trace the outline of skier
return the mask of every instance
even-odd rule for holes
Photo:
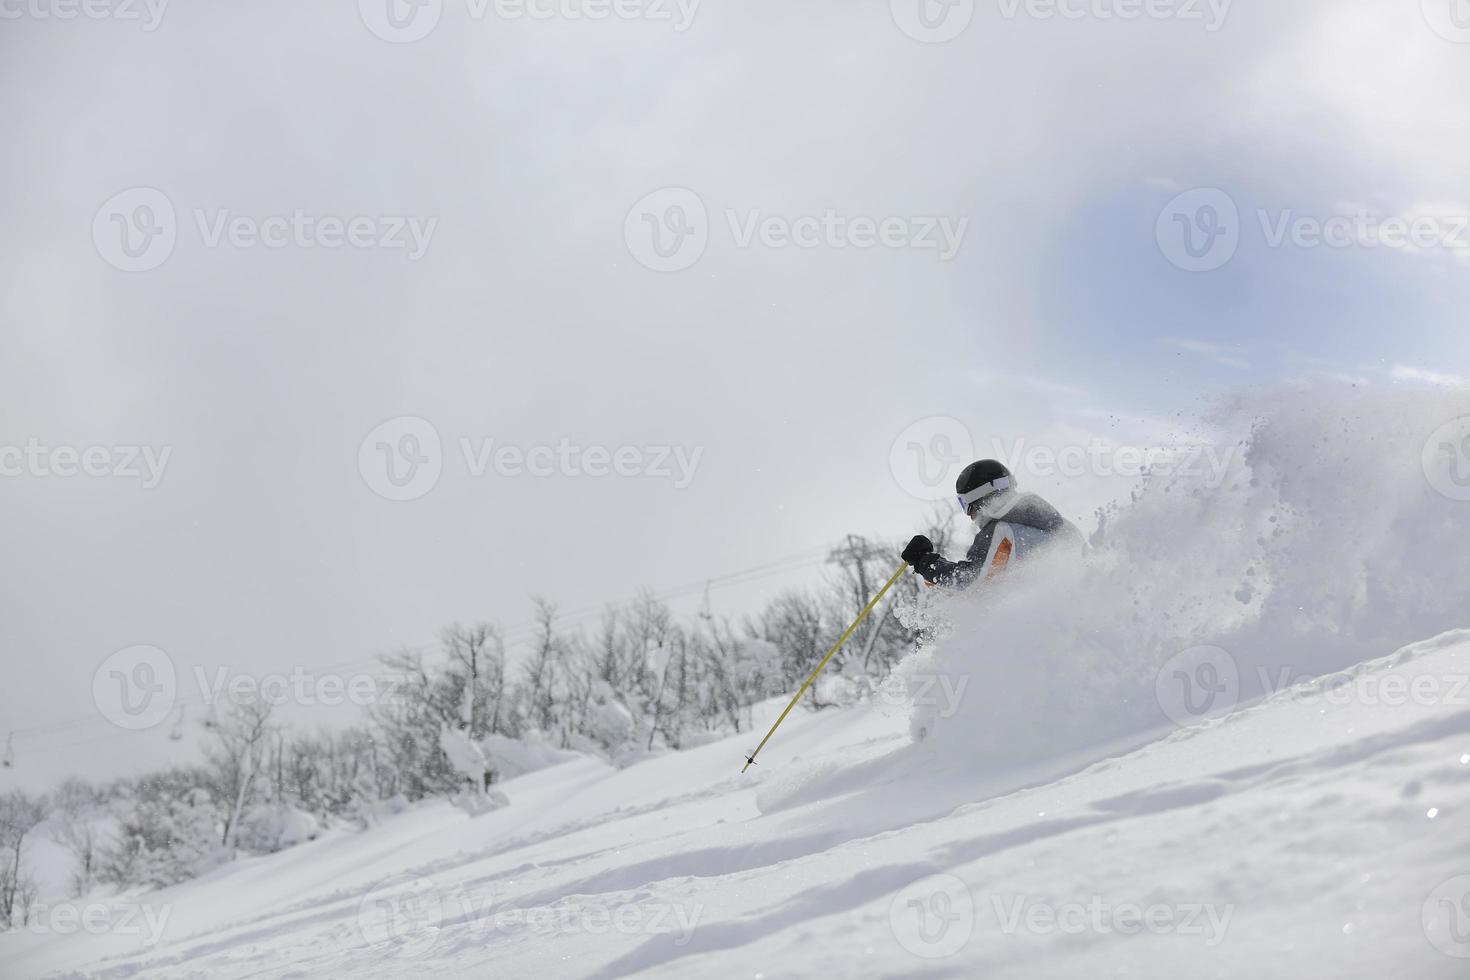
[[[917,534],[902,552],[902,559],[916,569],[929,584],[957,589],[966,588],[982,576],[988,581],[1003,570],[1012,557],[1024,558],[1052,545],[1065,544],[1081,551],[1085,543],[1080,531],[1038,495],[1017,493],[1017,480],[1002,463],[986,459],[970,464],[960,475],[955,485],[961,509],[981,527],[964,561],[950,562],[938,554],[929,538]]]

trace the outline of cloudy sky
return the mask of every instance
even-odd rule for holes
[[[393,646],[427,644],[451,620],[526,621],[534,593],[576,609],[752,568],[783,572],[712,593],[716,607],[740,612],[774,589],[817,577],[821,552],[847,532],[902,538],[929,512],[910,452],[990,455],[993,445],[1151,444],[1184,437],[1222,391],[1288,383],[1439,384],[1470,374],[1469,289],[1470,35],[1443,2],[1023,0],[841,4],[407,0],[233,5],[0,0],[5,153],[0,158],[0,591],[0,730],[21,729],[17,748],[67,767],[113,730],[93,709],[93,672],[114,651],[142,643],[164,649],[178,666],[257,673],[362,660]],[[1028,479],[1084,525],[1113,481]]]

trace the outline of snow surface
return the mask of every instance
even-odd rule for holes
[[[365,833],[337,833],[140,899],[166,924],[156,945],[122,931],[0,936],[3,976],[194,977],[400,977],[831,976],[1464,978],[1470,946],[1453,904],[1470,891],[1456,876],[1470,873],[1470,695],[1447,688],[1470,674],[1470,633],[1457,631],[1362,666],[1330,683],[1312,682],[1120,756],[1000,773],[944,760],[930,742],[910,743],[903,713],[871,707],[795,715],[750,774],[738,774],[749,734],[620,770],[586,757],[504,783],[514,805],[473,819],[446,803],[421,804]],[[1127,936],[1129,908],[1149,909],[1155,926]],[[1447,694],[1436,699],[1398,696],[1417,685]]]

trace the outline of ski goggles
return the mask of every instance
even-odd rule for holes
[[[1002,477],[979,486],[964,494],[959,494],[957,498],[963,511],[967,513],[972,505],[996,492],[1009,489],[1014,485],[1010,477]]]

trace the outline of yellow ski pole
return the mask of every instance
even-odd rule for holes
[[[865,607],[822,659],[811,674],[801,686],[784,709],[756,748],[747,758],[742,773],[755,763],[755,758],[764,747],[778,728],[835,654],[873,610],[883,597],[907,570],[909,565],[902,564]]]

